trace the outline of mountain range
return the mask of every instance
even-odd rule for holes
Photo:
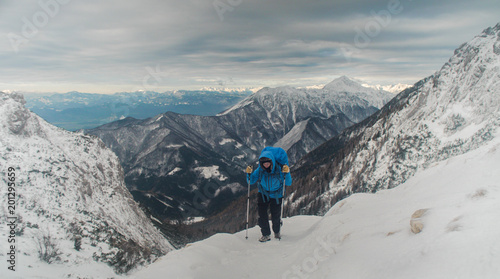
[[[229,91],[203,90],[191,91],[180,90],[160,93],[149,91],[125,92],[110,94],[102,94],[71,92],[60,94],[52,94],[48,96],[37,94],[25,94],[26,107],[54,125],[72,131],[94,128],[107,123],[128,117],[133,117],[139,119],[145,119],[169,111],[185,114],[208,115],[214,115],[232,106],[250,94],[251,90]]]
[[[215,116],[205,116],[185,115],[169,112],[143,120],[128,118],[85,131],[101,138],[105,144],[115,152],[120,159],[125,171],[126,182],[134,197],[161,219],[179,219],[184,220],[188,217],[206,216],[222,209],[237,196],[244,193],[247,185],[242,170],[246,165],[254,163],[263,146],[280,145],[287,150],[292,163],[311,150],[349,126],[360,121],[375,112],[386,102],[392,98],[393,94],[364,87],[346,77],[341,77],[320,89],[299,89],[290,87],[264,88],[249,96],[233,107]]]

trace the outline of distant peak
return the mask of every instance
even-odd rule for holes
[[[342,76],[325,85],[323,89],[337,89],[335,90],[344,89],[357,89],[362,88],[364,87],[360,84],[352,80],[346,76]],[[346,90],[349,91],[353,91],[351,90]]]
[[[352,81],[350,78],[344,75],[340,77],[335,80],[349,81]]]

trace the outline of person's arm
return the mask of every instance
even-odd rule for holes
[[[247,174],[247,182],[251,184],[253,184],[257,182],[259,178],[260,169],[260,165],[258,168],[254,170],[251,174]]]

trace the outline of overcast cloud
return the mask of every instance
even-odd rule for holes
[[[152,0],[142,1],[46,0],[26,1],[0,1],[0,89],[45,92],[65,92],[75,90],[83,92],[108,93],[123,91],[147,90],[198,89],[204,87],[252,87],[290,85],[301,86],[324,84],[339,76],[346,75],[374,84],[414,83],[438,70],[461,44],[469,40],[486,28],[500,22],[500,0],[472,1],[467,0],[439,1],[417,0],[357,0],[353,1],[299,0]]]

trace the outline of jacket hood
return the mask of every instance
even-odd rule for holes
[[[267,158],[271,159],[272,163],[272,166],[271,173],[273,173],[275,172],[276,164],[275,158],[271,151],[263,151],[259,157],[259,166],[262,167],[260,163],[260,159],[263,158]]]

